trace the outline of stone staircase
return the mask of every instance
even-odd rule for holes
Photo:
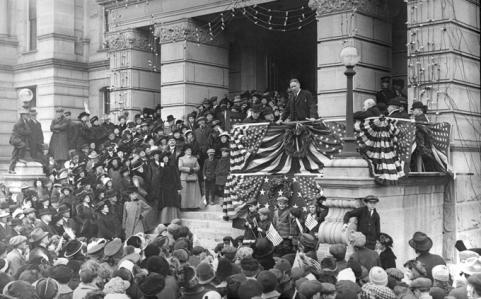
[[[194,235],[194,245],[199,245],[212,250],[216,245],[218,243],[222,242],[224,236],[231,236],[235,238],[238,236],[243,235],[244,231],[238,229],[232,228],[232,221],[223,221],[222,216],[223,216],[222,209],[219,205],[214,206],[208,206],[204,209],[199,211],[190,211],[181,213],[181,218],[184,224],[189,227]]]

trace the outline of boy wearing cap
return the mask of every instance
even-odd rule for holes
[[[216,174],[217,160],[214,158],[215,154],[215,150],[211,148],[207,150],[208,158],[204,162],[202,173],[203,175],[205,186],[205,193],[207,204],[216,204],[215,197],[216,183],[215,185],[216,178]]]
[[[296,226],[291,216],[291,208],[288,203],[288,198],[283,196],[277,197],[277,208],[274,212],[273,220],[272,223],[279,234],[284,240],[285,246],[291,247],[292,243],[292,240],[295,236],[290,232],[295,231],[292,226]]]
[[[228,148],[224,148],[220,151],[222,152],[222,156],[221,157],[218,161],[216,167],[216,175],[215,182],[218,192],[218,196],[224,197],[224,190],[227,179],[227,177],[230,171],[230,159],[229,152],[230,152]],[[224,203],[225,208],[226,210],[226,204],[228,204],[229,203]]]
[[[258,223],[260,219],[259,220],[259,215],[257,211],[257,200],[253,199],[251,199],[245,204],[248,208],[247,216],[246,217],[246,221],[244,225],[245,226],[244,235],[244,240],[243,238],[244,243],[255,243],[255,241],[258,235],[257,233]]]
[[[257,230],[259,233],[259,237],[265,237],[265,235],[267,231],[272,223],[271,218],[271,211],[268,207],[264,207],[260,209],[259,208],[258,214],[259,212],[259,218]]]
[[[358,208],[347,212],[344,216],[344,231],[347,227],[350,218],[354,217],[358,219],[358,225],[357,230],[365,235],[366,239],[366,243],[365,247],[374,250],[375,249],[376,241],[379,240],[380,234],[380,219],[379,215],[376,210],[376,206],[379,200],[376,196],[370,195],[363,198],[365,205],[364,207]]]

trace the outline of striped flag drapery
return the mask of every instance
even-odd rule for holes
[[[325,161],[342,150],[342,141],[339,134],[327,126],[321,119],[317,121],[277,124],[260,123],[256,124],[237,124],[231,131],[231,139],[230,143],[231,153],[231,173],[275,173],[280,174],[306,172],[319,172],[323,167]]]
[[[275,175],[265,174],[237,174],[233,173],[228,176],[224,193],[224,214],[230,218],[235,218],[241,216],[245,209],[245,202],[253,198],[257,199],[259,205],[273,208],[275,206],[277,197],[282,196],[287,196],[290,200],[290,205],[296,207],[302,207],[306,206],[306,201],[315,199],[322,195],[322,188],[315,180],[322,175],[316,174]]]
[[[410,158],[415,137],[415,125],[411,120],[398,119],[394,119],[383,117],[375,117],[356,122],[355,127],[356,135],[361,155],[367,160],[370,172],[377,182],[384,184],[394,184],[401,178],[405,176],[404,165],[409,163]]]
[[[452,168],[448,161],[451,124],[444,122],[442,123],[416,123],[416,133],[415,148],[426,158],[433,161],[436,164],[432,170],[441,171],[452,173]],[[431,161],[422,161],[428,163]]]

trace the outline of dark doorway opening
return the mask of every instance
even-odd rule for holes
[[[228,41],[229,45],[230,81],[230,93],[234,94],[247,90],[275,90],[282,92],[287,90],[290,78],[298,78],[304,88],[316,95],[317,89],[317,40],[316,21],[299,30],[287,32],[270,31],[258,26],[243,18],[239,18],[231,22],[225,32],[224,36]]]

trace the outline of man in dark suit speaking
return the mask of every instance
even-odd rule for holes
[[[294,121],[313,120],[318,118],[317,105],[317,99],[318,98],[314,99],[310,92],[306,90],[302,90],[300,84],[299,80],[295,79],[290,79],[290,89],[291,93],[288,100],[286,107],[285,112],[282,118],[285,121]]]

